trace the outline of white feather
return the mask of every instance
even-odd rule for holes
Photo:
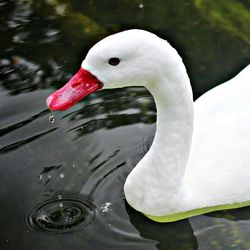
[[[228,82],[209,91],[193,103],[191,88],[184,64],[175,49],[170,46],[168,42],[151,33],[140,30],[129,30],[108,37],[98,43],[91,49],[81,66],[88,70],[104,83],[104,88],[118,88],[128,86],[145,86],[152,94],[156,103],[157,111],[157,128],[154,141],[149,151],[128,176],[124,188],[126,199],[132,207],[146,214],[157,216],[167,215],[208,206],[213,206],[237,202],[250,201],[250,65],[237,76]],[[108,64],[108,58],[117,57],[121,60],[120,65],[114,66]]]

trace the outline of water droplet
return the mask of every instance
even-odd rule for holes
[[[47,184],[47,183],[51,178],[52,176],[48,174],[40,174],[39,176],[39,180],[45,184]]]
[[[65,176],[63,172],[61,173],[60,174],[60,178],[64,178]]]
[[[52,111],[50,111],[49,121],[52,123],[56,122],[55,121]]]
[[[59,207],[63,208],[61,207],[63,207],[63,203],[59,203]]]
[[[58,198],[59,200],[62,199],[62,195],[58,195]]]
[[[112,209],[110,209],[111,203],[112,202],[107,202],[101,206],[101,209],[103,213],[108,212]]]

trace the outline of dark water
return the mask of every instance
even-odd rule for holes
[[[135,0],[110,1],[96,0],[83,1],[43,0],[0,0],[0,139],[0,250],[31,250],[117,249],[250,249],[250,208],[212,213],[169,224],[159,224],[149,220],[129,207],[124,199],[123,186],[126,176],[147,151],[153,141],[156,114],[153,99],[144,88],[128,88],[119,90],[101,91],[88,97],[69,110],[61,113],[54,113],[55,122],[51,124],[45,102],[47,95],[66,82],[77,69],[89,48],[100,39],[109,34],[129,28],[143,28],[156,33],[167,39],[177,48],[183,59],[189,73],[196,98],[209,89],[233,76],[250,62],[250,24],[249,1],[195,0],[191,1]]]

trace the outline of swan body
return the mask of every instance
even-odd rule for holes
[[[250,205],[250,153],[250,65],[229,81],[214,88],[203,95],[194,103],[189,79],[182,60],[176,51],[168,42],[149,32],[141,30],[128,30],[108,37],[93,46],[82,63],[80,70],[65,86],[48,97],[47,104],[50,109],[61,110],[68,108],[81,98],[92,92],[102,88],[106,89],[130,86],[145,86],[153,96],[156,104],[157,114],[157,122],[155,138],[150,149],[128,176],[124,186],[124,190],[127,201],[132,207],[141,212],[151,219],[160,222],[169,222],[217,210],[235,208]]]

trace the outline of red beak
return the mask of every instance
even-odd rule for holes
[[[88,71],[84,69],[80,68],[80,69],[70,80],[67,84],[58,90],[48,96],[46,103],[49,109],[52,110],[56,110],[60,111],[65,110],[69,108],[74,105],[74,104],[88,95],[94,92],[95,92],[103,87],[103,84],[93,75]]]

